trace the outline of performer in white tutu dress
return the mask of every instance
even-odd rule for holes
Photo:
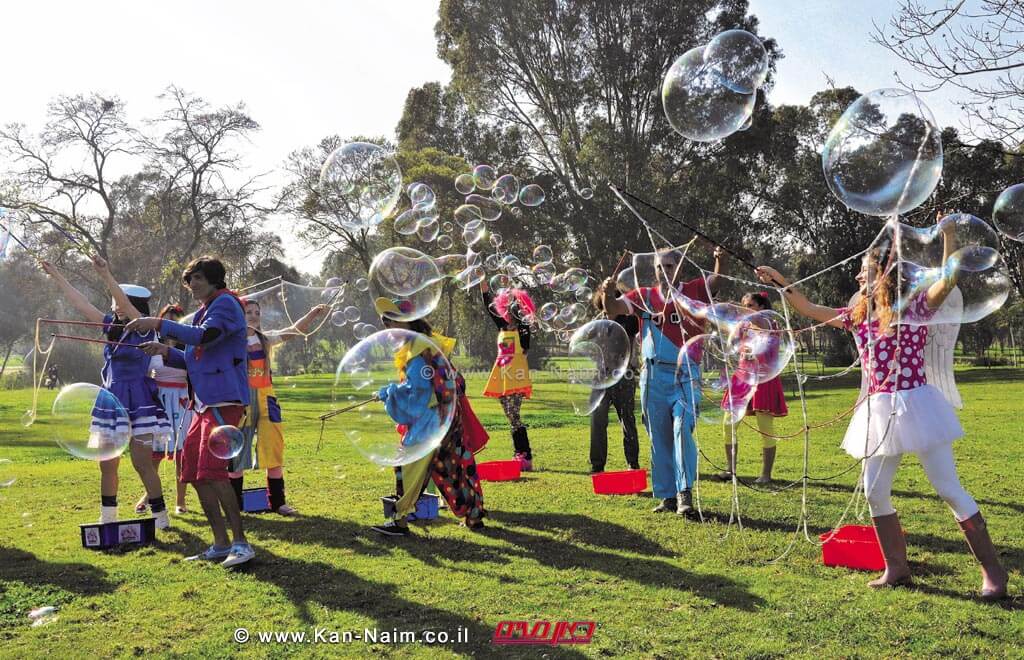
[[[865,459],[863,468],[864,490],[887,567],[883,575],[868,585],[881,588],[910,582],[905,539],[891,496],[893,480],[903,454],[913,453],[919,460],[931,484],[953,512],[974,555],[981,562],[983,581],[981,596],[988,601],[1006,597],[1008,574],[1000,563],[976,502],[960,484],[953,457],[952,443],[964,434],[954,409],[940,391],[926,380],[925,351],[929,330],[926,324],[955,288],[957,275],[955,268],[926,289],[910,295],[910,302],[899,315],[892,305],[898,299],[896,267],[884,269],[878,251],[869,252],[857,277],[861,293],[852,307],[832,308],[812,303],[773,268],[762,266],[755,271],[763,283],[780,285],[787,300],[798,313],[817,321],[854,332],[863,370],[867,371],[867,396],[860,401],[841,446],[853,457]],[[944,234],[946,263],[956,248],[951,224]]]

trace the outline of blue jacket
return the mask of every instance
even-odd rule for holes
[[[160,335],[186,344],[186,350],[170,348],[166,362],[168,366],[186,369],[193,394],[205,405],[230,402],[250,403],[250,391],[247,370],[247,327],[242,306],[231,294],[223,293],[198,311],[193,318],[191,326],[164,319],[160,326]],[[201,344],[204,333],[212,327],[221,330],[220,336],[208,343]]]

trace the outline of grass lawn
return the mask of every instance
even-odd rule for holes
[[[191,513],[178,517],[156,545],[133,551],[103,553],[82,549],[77,526],[98,516],[97,466],[65,455],[47,435],[47,410],[54,393],[44,393],[37,423],[26,430],[18,422],[30,399],[28,390],[0,390],[0,459],[0,482],[14,476],[16,483],[0,491],[0,657],[76,657],[128,655],[426,657],[457,655],[545,657],[634,657],[1021,656],[1024,637],[1024,480],[1023,371],[974,369],[959,372],[967,437],[955,445],[962,479],[980,503],[1011,576],[1012,600],[998,607],[971,598],[981,580],[947,507],[935,496],[915,459],[904,460],[895,488],[917,578],[915,588],[876,592],[865,587],[869,574],[822,566],[819,548],[795,533],[803,497],[799,486],[778,492],[738,491],[744,530],[727,524],[732,486],[702,480],[703,524],[670,515],[653,516],[651,496],[595,496],[590,488],[587,420],[572,415],[565,387],[541,375],[535,397],[523,407],[539,469],[516,483],[485,483],[488,531],[477,535],[461,527],[447,513],[403,540],[378,537],[368,526],[382,519],[379,497],[393,490],[392,473],[364,461],[346,441],[341,423],[359,423],[358,417],[342,416],[317,452],[318,416],[331,404],[330,377],[279,378],[278,391],[286,418],[288,495],[303,516],[247,515],[247,531],[258,552],[255,564],[235,572],[181,561],[211,541],[194,493],[189,494]],[[464,632],[469,641],[440,644],[238,644],[231,638],[240,626],[252,631],[378,630]],[[596,621],[592,644],[569,647],[495,647],[490,641],[499,620]],[[830,528],[847,508],[858,473],[855,469],[835,480],[811,483],[805,492],[811,537]],[[830,419],[853,403],[856,377],[808,383],[808,412],[812,423]],[[845,421],[812,433],[810,473],[818,478],[839,472],[852,463],[838,448]],[[493,434],[481,460],[508,459],[512,446],[497,402],[474,396],[475,408]],[[776,476],[784,484],[801,477],[800,439],[780,442]],[[121,466],[121,515],[127,518],[142,487],[126,458]],[[741,437],[740,473],[752,477],[759,468],[759,443],[750,430]],[[702,448],[716,463],[723,461],[719,427],[701,425]],[[31,628],[27,611],[48,604],[59,608],[57,621]],[[617,428],[611,431],[609,469],[624,468]],[[800,427],[797,402],[790,400],[792,414],[777,427],[792,432]],[[482,391],[483,376],[470,378],[471,393]],[[641,430],[642,464],[647,465],[647,439]],[[254,472],[247,485],[263,482]]]

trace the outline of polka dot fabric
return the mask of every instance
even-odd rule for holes
[[[926,384],[924,350],[928,334],[928,326],[910,326],[902,323],[899,329],[899,346],[895,329],[890,329],[891,334],[879,335],[878,320],[865,321],[854,327],[850,308],[842,308],[840,316],[847,330],[853,332],[861,360],[862,369],[869,369],[869,394],[888,393],[915,389]],[[921,294],[911,303],[910,314],[916,319],[929,319],[935,313],[928,307],[925,294]],[[869,356],[869,338],[874,338],[873,356]],[[870,370],[867,362],[871,359]]]

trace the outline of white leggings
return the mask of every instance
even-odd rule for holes
[[[960,484],[954,461],[952,445],[946,445],[923,452],[916,453],[928,479],[938,495],[948,504],[958,521],[967,520],[979,511],[977,504]],[[892,484],[903,455],[887,456],[876,455],[866,459],[863,470],[865,494],[872,517],[891,515],[896,512],[891,500]]]

